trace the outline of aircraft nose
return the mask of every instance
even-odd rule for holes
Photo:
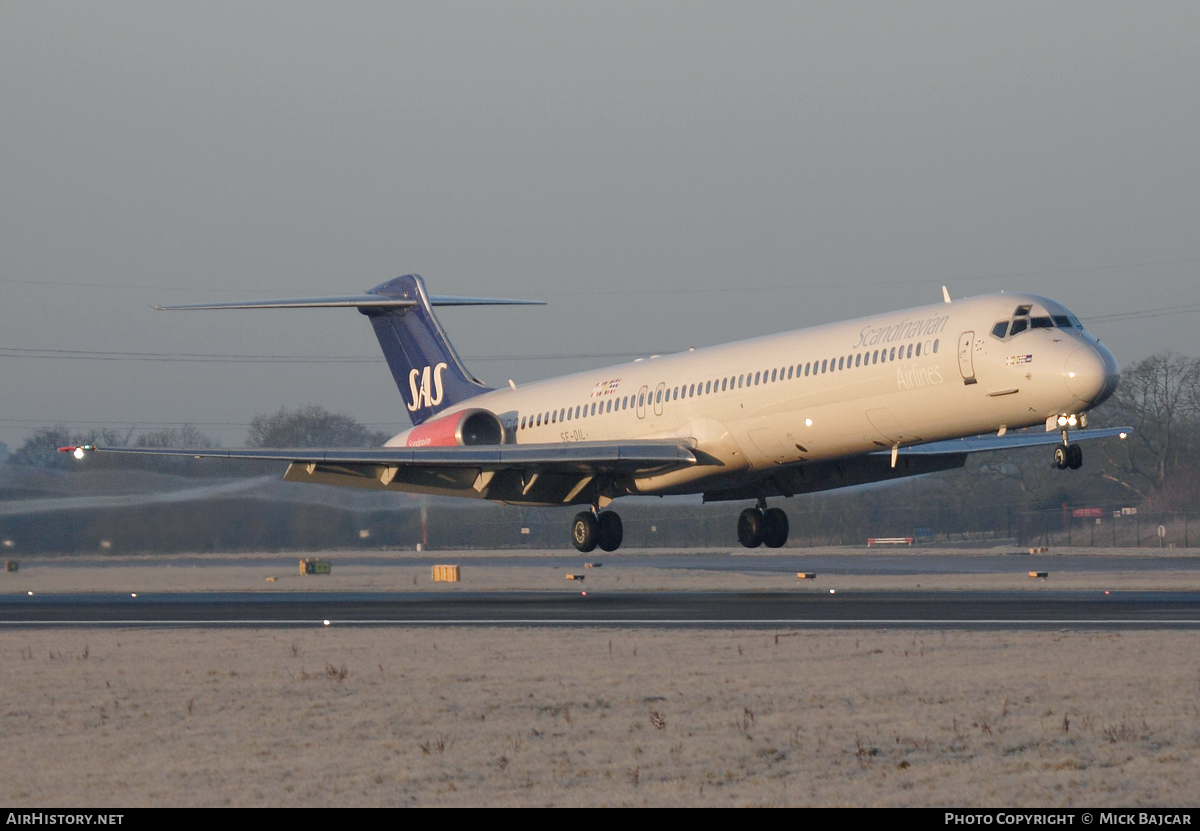
[[[1066,360],[1064,371],[1066,384],[1072,393],[1080,399],[1092,405],[1099,404],[1108,398],[1116,389],[1119,373],[1115,358],[1107,348],[1097,342],[1094,346],[1084,346],[1071,353]]]

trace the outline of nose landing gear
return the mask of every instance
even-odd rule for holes
[[[789,523],[785,512],[778,508],[766,508],[765,499],[760,499],[758,507],[745,509],[739,516],[737,524],[738,541],[745,547],[754,548],[764,544],[770,548],[780,548],[786,543],[789,533]]]
[[[1078,444],[1065,444],[1055,448],[1053,459],[1054,466],[1058,469],[1079,469],[1083,464],[1082,450]]]
[[[1061,431],[1062,445],[1055,448],[1052,465],[1058,469],[1079,469],[1082,465],[1083,457],[1081,448],[1076,444],[1069,443],[1069,430],[1077,426],[1087,428],[1087,416],[1085,412],[1080,414],[1061,414],[1047,418],[1046,425],[1047,432],[1057,428]]]

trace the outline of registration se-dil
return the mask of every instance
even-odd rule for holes
[[[473,376],[456,354],[433,312],[435,306],[520,304],[527,301],[429,295],[420,276],[406,274],[358,295],[158,307],[171,310],[355,308],[370,320],[413,425],[378,448],[133,448],[86,445],[61,448],[82,458],[93,451],[288,461],[287,481],[475,498],[511,504],[582,507],[570,526],[570,540],[579,551],[618,549],[624,530],[613,504],[620,496],[702,494],[704,501],[746,501],[735,531],[744,546],[783,547],[790,532],[786,512],[767,500],[962,467],[969,453],[1041,445],[1052,447],[1054,466],[1074,470],[1083,463],[1082,440],[1126,435],[1129,428],[1087,429],[1087,412],[1114,393],[1119,375],[1115,358],[1065,306],[1041,296],[1005,293],[953,300],[943,287],[941,303],[652,358],[527,384],[492,388]]]

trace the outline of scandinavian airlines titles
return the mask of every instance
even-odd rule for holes
[[[883,343],[890,343],[897,340],[921,337],[942,333],[949,320],[949,315],[942,315],[923,320],[913,321],[906,318],[891,326],[875,328],[870,326],[864,327],[860,332],[860,340],[853,348],[868,347]]]

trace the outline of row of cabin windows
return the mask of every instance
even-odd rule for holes
[[[638,407],[686,398],[779,381],[921,356],[923,348],[926,354],[938,352],[940,340],[936,338],[931,344],[920,342],[853,355],[826,359],[766,370],[697,383],[601,401],[524,417],[520,421],[520,429],[538,427],[627,409],[631,406]]]

